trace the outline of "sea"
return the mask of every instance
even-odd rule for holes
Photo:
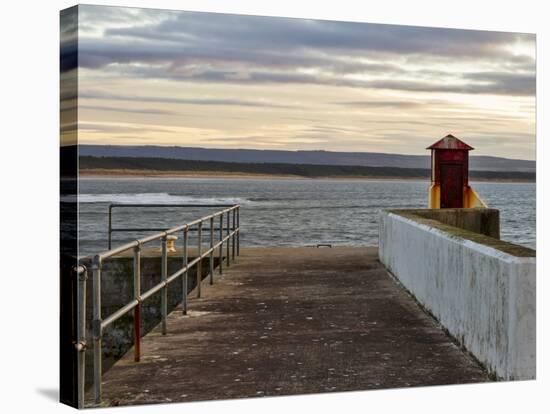
[[[378,244],[378,215],[380,210],[395,208],[426,208],[429,182],[410,180],[272,179],[160,177],[156,178],[102,178],[90,177],[79,180],[79,256],[89,256],[108,249],[108,204],[201,204],[205,207],[125,207],[113,209],[112,228],[169,228],[207,215],[220,209],[207,205],[220,204],[240,204],[241,246],[314,246],[318,244],[361,246],[372,246]],[[472,186],[489,206],[501,210],[501,239],[536,249],[536,192],[534,183],[470,182]],[[153,233],[145,231],[113,232],[112,247]]]

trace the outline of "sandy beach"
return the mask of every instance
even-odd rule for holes
[[[130,177],[141,178],[156,178],[160,177],[171,178],[215,178],[238,179],[284,179],[307,180],[356,180],[360,181],[379,180],[388,180],[393,181],[412,180],[429,182],[429,177],[423,178],[419,177],[395,176],[390,177],[378,176],[330,176],[310,177],[287,174],[269,174],[235,173],[212,171],[203,171],[199,172],[185,171],[169,171],[149,170],[127,169],[80,169],[79,172],[81,178],[126,178]],[[530,180],[512,179],[483,179],[477,178],[470,181],[485,182],[522,183],[535,181]]]

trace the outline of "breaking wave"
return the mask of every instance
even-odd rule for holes
[[[78,200],[79,203],[107,203],[150,204],[171,204],[175,203],[182,204],[250,204],[249,200],[245,198],[231,197],[197,197],[171,194],[166,193],[116,194],[103,193],[99,194],[84,193],[79,195]],[[62,202],[75,202],[74,196],[64,196],[60,198]]]

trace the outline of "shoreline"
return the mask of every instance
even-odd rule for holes
[[[374,181],[378,180],[389,181],[424,181],[429,182],[429,178],[402,176],[327,176],[311,177],[286,174],[258,174],[234,172],[236,173],[210,171],[206,172],[177,171],[144,170],[116,169],[81,169],[79,172],[79,178],[103,178],[107,179],[128,178],[204,178],[227,179],[255,179],[259,180],[272,179],[305,180],[339,180]],[[472,182],[522,183],[535,183],[535,180],[509,179],[496,179],[474,178]]]

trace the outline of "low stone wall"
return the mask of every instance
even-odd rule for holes
[[[394,210],[380,212],[379,258],[393,276],[469,351],[492,373],[501,379],[535,379],[535,309],[536,259],[534,250],[502,241],[492,237],[447,224],[443,222],[453,215],[461,222],[460,211],[449,213],[444,210]],[[462,209],[464,215],[470,216],[468,222],[475,223],[476,209]],[[446,218],[441,221],[437,220],[439,215]]]

